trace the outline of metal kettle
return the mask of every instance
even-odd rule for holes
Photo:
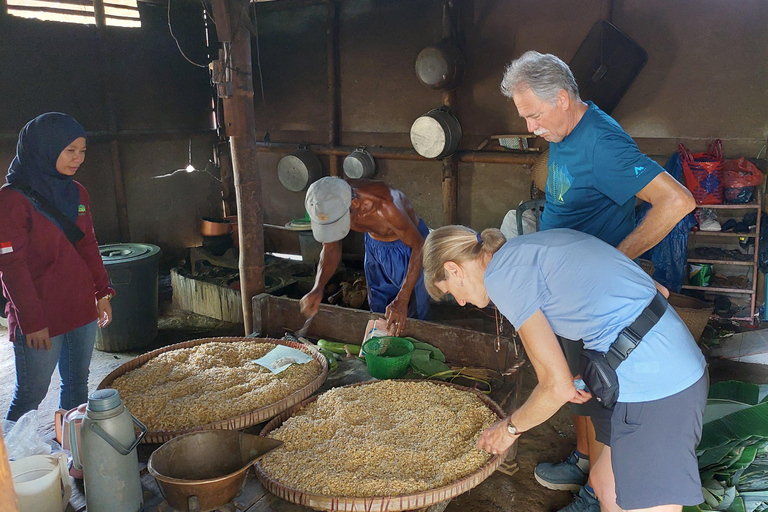
[[[143,507],[143,493],[141,487],[136,448],[146,434],[147,428],[124,407],[117,390],[111,389],[95,390],[89,397],[86,413],[82,421],[79,441],[75,433],[75,429],[70,429],[70,444],[72,451],[73,467],[83,471],[87,508],[88,512],[138,512]],[[140,435],[136,438],[134,425],[141,431]]]

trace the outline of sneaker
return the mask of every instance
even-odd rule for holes
[[[588,475],[577,465],[578,461],[577,455],[573,451],[566,460],[559,463],[541,463],[536,466],[534,472],[535,479],[542,485],[547,488],[555,490],[566,490],[577,492],[583,485],[587,483]]]
[[[600,512],[600,507],[599,500],[593,496],[582,486],[579,492],[572,503],[558,512]]]

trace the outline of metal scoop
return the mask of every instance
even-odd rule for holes
[[[300,331],[295,332],[295,336],[298,338],[305,337],[308,331],[308,329],[314,317],[314,315],[307,318],[303,325],[299,330]]]

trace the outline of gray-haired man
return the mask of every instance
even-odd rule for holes
[[[661,241],[682,218],[696,207],[690,193],[654,161],[640,151],[635,143],[618,123],[592,103],[582,101],[572,72],[562,60],[554,55],[528,51],[508,66],[501,84],[502,93],[513,100],[520,116],[526,120],[528,130],[550,142],[545,208],[540,220],[540,229],[569,228],[591,234],[616,247],[634,260]],[[578,449],[560,464],[542,463],[535,468],[536,479],[546,487],[563,490],[580,490],[576,500],[560,512],[600,511],[600,504],[589,486],[593,483],[605,510],[615,510],[615,489],[601,488],[599,482],[587,482],[590,460],[596,461],[610,438],[610,413],[593,400],[583,405],[573,404]],[[572,374],[580,374],[580,342],[561,340]],[[635,198],[651,203],[651,208],[642,222],[635,228]]]

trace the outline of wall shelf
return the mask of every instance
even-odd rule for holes
[[[729,319],[755,322],[756,299],[760,224],[762,208],[762,194],[759,187],[756,192],[755,201],[745,204],[700,205],[695,210],[708,209],[724,211],[729,213],[755,211],[757,215],[755,228],[746,233],[692,230],[693,237],[689,239],[689,252],[688,263],[712,265],[713,277],[717,267],[726,268],[734,271],[743,270],[747,279],[748,287],[711,286],[696,286],[688,284],[682,285],[683,289],[699,291],[708,294],[726,294],[748,296],[750,300],[749,316],[733,317]],[[754,239],[754,244],[748,260],[709,258],[691,252],[697,247],[714,247],[736,243],[739,238],[747,238]],[[711,318],[722,318],[718,314],[713,314]],[[710,256],[718,256],[718,253]]]

